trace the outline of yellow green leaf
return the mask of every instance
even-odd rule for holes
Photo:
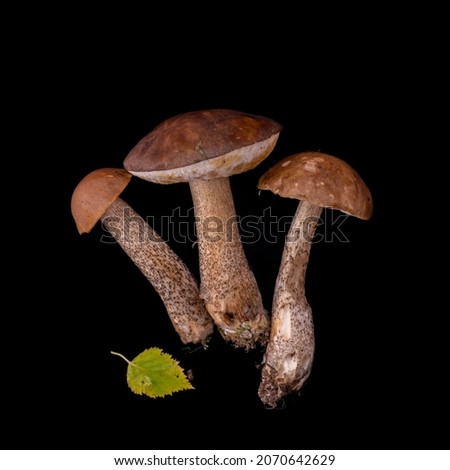
[[[168,354],[157,348],[150,348],[141,353],[131,361],[119,355],[128,361],[127,380],[128,385],[133,392],[137,394],[144,394],[152,398],[163,397],[178,391],[192,389],[193,387],[184,373],[178,362]],[[118,355],[117,353],[112,353]]]

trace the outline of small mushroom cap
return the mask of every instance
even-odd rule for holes
[[[258,183],[258,188],[263,190],[267,189],[283,197],[305,200],[312,204],[322,207],[337,209],[347,214],[366,220],[371,217],[373,208],[371,193],[359,174],[348,164],[339,158],[319,152],[302,152],[287,157],[278,162],[261,177]]]
[[[208,180],[244,172],[256,167],[274,148],[282,126],[273,120],[268,118],[227,109],[211,109],[191,112],[175,116],[164,121],[137,143],[124,160],[124,167],[134,175],[152,182],[167,184],[187,181],[198,178]]]
[[[94,226],[100,219],[113,202],[117,199],[128,184],[132,175],[124,169],[106,168],[102,168],[94,171],[85,176],[76,187],[72,195],[71,204],[71,210],[79,233],[81,234],[90,232]]]

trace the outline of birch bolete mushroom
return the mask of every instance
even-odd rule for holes
[[[82,179],[73,192],[71,203],[71,210],[80,234],[90,232],[97,222],[101,221],[123,249],[156,290],[166,307],[170,320],[183,343],[205,343],[212,333],[214,325],[199,295],[198,283],[184,263],[161,237],[123,200],[119,196],[128,184],[132,175],[123,169],[103,168],[90,173]]]
[[[299,199],[299,204],[286,239],[280,267],[277,277],[272,308],[272,320],[270,336],[263,361],[262,376],[258,393],[265,406],[274,407],[284,396],[301,389],[310,374],[314,354],[315,342],[312,312],[305,295],[305,277],[313,236],[323,208],[337,209],[347,214],[366,220],[370,218],[372,213],[372,200],[370,192],[365,183],[352,167],[345,162],[333,156],[317,152],[305,152],[292,155],[283,159],[267,171],[259,180],[258,189],[269,190],[283,197]]]
[[[214,109],[186,113],[167,119],[148,134],[131,150],[124,162],[124,167],[134,175],[151,182],[165,184],[188,182],[193,199],[199,252],[200,276],[200,295],[204,299],[206,307],[223,337],[238,347],[253,348],[257,342],[266,344],[270,327],[268,318],[255,277],[249,265],[241,242],[229,177],[254,168],[271,153],[279,136],[281,125],[269,118],[226,109]]]

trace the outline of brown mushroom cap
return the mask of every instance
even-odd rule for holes
[[[132,175],[127,170],[111,168],[102,168],[94,171],[85,176],[79,183],[72,194],[71,205],[71,210],[78,230],[80,234],[87,233],[91,231],[94,226],[100,219],[105,212],[120,195],[128,184]]]
[[[284,158],[267,171],[260,179],[258,183],[258,188],[264,190],[268,189],[283,197],[306,200],[310,203],[318,206],[341,210],[343,212],[361,219],[367,220],[371,217],[373,208],[371,193],[358,173],[348,164],[339,158],[319,152],[302,152]]]
[[[137,143],[124,160],[124,167],[133,174],[147,180],[164,184],[187,181],[197,178],[208,180],[232,175],[252,169],[271,153],[281,130],[282,126],[273,120],[268,118],[227,109],[213,109],[186,113],[175,116],[164,121]]]

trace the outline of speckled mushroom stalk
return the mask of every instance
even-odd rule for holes
[[[303,200],[298,207],[286,239],[279,271],[276,282],[272,310],[272,323],[270,340],[266,350],[262,372],[262,379],[259,389],[259,395],[264,403],[269,407],[275,407],[279,400],[286,395],[300,389],[310,374],[314,355],[315,341],[312,311],[305,294],[305,279],[311,245],[322,208],[311,204]]]
[[[121,198],[117,198],[104,214],[101,219],[104,226],[115,238],[122,248],[151,284],[163,301],[170,319],[182,342],[187,343],[201,343],[206,341],[213,332],[213,323],[205,310],[204,301],[200,298],[198,284],[188,268],[156,231],[150,226]]]
[[[170,320],[183,343],[206,343],[213,331],[213,323],[205,308],[204,303],[200,297],[198,284],[190,271],[185,264],[151,226],[144,221],[119,195],[131,176],[127,171],[118,169],[100,169],[87,175],[79,184],[75,190],[72,199],[72,211],[80,233],[89,232],[99,219],[154,288],[161,298],[167,310]],[[120,180],[114,187],[113,180]]]
[[[276,144],[281,128],[279,124],[268,118],[225,109],[215,109],[187,113],[167,119],[148,134],[131,150],[124,162],[124,167],[134,175],[154,183],[165,184],[189,182],[194,205],[199,251],[200,279],[200,294],[204,301],[207,309],[224,338],[238,347],[249,349],[267,342],[270,324],[255,277],[245,255],[236,221],[236,215],[229,177],[253,169],[270,154]]]
[[[265,344],[268,338],[269,326],[268,316],[263,306],[261,295],[253,272],[250,268],[241,242],[231,190],[229,178],[219,178],[212,181],[196,180],[189,182],[194,203],[199,252],[201,283],[201,295],[205,302],[206,308],[225,339],[230,340],[238,347],[253,347],[256,340]]]
[[[305,294],[305,279],[311,246],[318,221],[324,207],[340,210],[345,213],[367,221],[372,215],[372,200],[370,192],[362,179],[351,166],[336,157],[318,152],[304,152],[286,157],[271,168],[260,179],[258,185],[259,189],[268,189],[281,196],[300,200],[286,240],[276,283],[272,308],[272,320],[270,336],[263,362],[261,381],[258,392],[263,403],[268,407],[276,407],[280,400],[286,396],[301,389],[310,374],[314,357],[315,341],[312,311]]]

